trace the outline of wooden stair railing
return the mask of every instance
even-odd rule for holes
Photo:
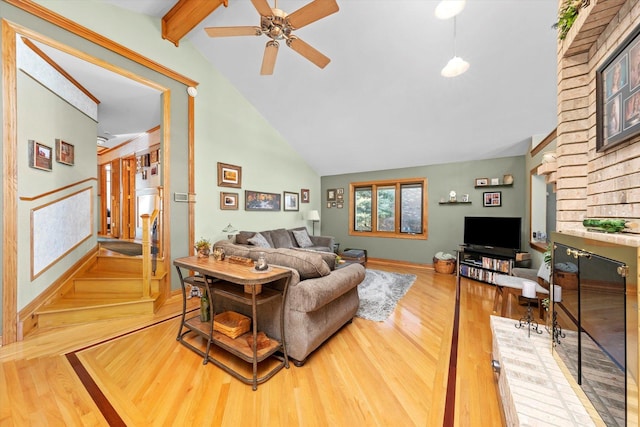
[[[152,252],[152,236],[154,224],[158,219],[159,215],[159,211],[156,209],[150,214],[145,214],[141,215],[143,229],[142,232],[142,263],[143,297],[149,297],[151,293],[151,277],[155,272],[153,267],[157,254],[161,253],[161,249],[159,246],[154,248],[153,255]]]

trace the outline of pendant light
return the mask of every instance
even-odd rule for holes
[[[456,16],[453,17],[454,23],[454,36],[453,40],[454,46],[454,54],[453,58],[449,60],[447,64],[441,71],[441,76],[450,78],[458,76],[469,70],[470,64],[461,58],[456,55]]]
[[[443,0],[436,6],[435,13],[436,17],[443,20],[448,19],[455,16],[461,12],[464,8],[467,0]]]

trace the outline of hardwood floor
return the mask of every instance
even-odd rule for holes
[[[176,341],[182,298],[174,297],[154,315],[62,328],[33,334],[21,342],[0,348],[0,426],[49,425],[115,425],[119,422],[131,426],[164,425],[259,426],[442,426],[444,417],[456,291],[455,277],[426,270],[369,263],[368,268],[416,274],[417,280],[386,322],[375,322],[356,318],[316,351],[302,368],[292,365],[253,391],[212,364],[203,365],[200,357]],[[491,368],[491,336],[489,321],[493,304],[494,287],[463,279],[461,285],[458,359],[456,369],[454,426],[498,426],[504,424]],[[71,362],[86,370],[102,396],[91,395],[72,367]],[[513,305],[510,317],[519,318],[524,308]],[[113,409],[117,419],[103,417],[104,407]],[[241,363],[222,353],[216,353],[237,365]],[[197,298],[188,301],[195,310]]]

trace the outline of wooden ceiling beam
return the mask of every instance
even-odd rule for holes
[[[162,38],[171,41],[177,47],[181,38],[194,28],[198,24],[208,16],[218,7],[223,3],[226,8],[228,5],[228,0],[209,0],[205,1],[199,0],[180,0],[161,18],[162,30]]]

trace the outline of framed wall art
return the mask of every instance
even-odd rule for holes
[[[217,163],[218,181],[218,186],[240,188],[241,186],[242,172],[242,168],[239,166],[219,162]]]
[[[487,186],[489,183],[489,179],[487,178],[476,178],[475,181],[475,186],[478,187],[483,186]]]
[[[280,211],[281,199],[281,194],[269,193],[245,190],[245,210],[250,211]]]
[[[63,164],[70,165],[74,165],[74,145],[66,142],[60,139],[55,139],[55,145],[56,161]]]
[[[640,133],[640,27],[635,30],[603,64],[596,71],[596,145],[597,151],[602,151],[628,140]]]
[[[34,140],[29,140],[29,165],[30,167],[47,171],[52,171],[52,162],[53,152],[52,148]]]
[[[327,192],[327,201],[336,201],[336,189],[328,189]]]
[[[299,194],[292,192],[288,192],[284,191],[283,194],[284,201],[283,208],[284,211],[299,211]]]
[[[238,204],[239,197],[239,193],[224,192],[220,192],[220,210],[238,210],[239,202]]]
[[[310,201],[310,190],[308,189],[301,189],[301,203],[309,203]]]
[[[486,207],[497,207],[501,206],[501,192],[499,191],[497,192],[484,192],[483,195],[483,206]]]

